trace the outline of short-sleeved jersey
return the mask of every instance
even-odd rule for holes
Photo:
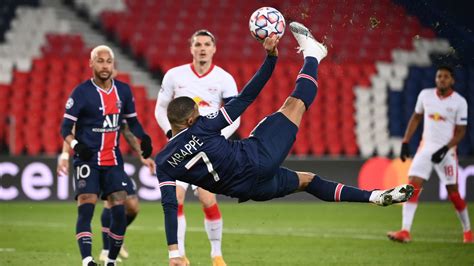
[[[218,111],[222,104],[222,99],[233,97],[238,93],[236,84],[232,76],[220,67],[215,65],[211,65],[210,69],[202,75],[199,75],[195,70],[193,64],[186,64],[170,69],[164,76],[159,96],[169,100],[182,96],[186,96],[192,98],[198,105],[201,116]]]
[[[130,87],[126,84],[116,80],[112,80],[112,87],[107,92],[95,84],[92,79],[82,83],[74,89],[69,99],[67,100],[64,118],[75,122],[75,138],[80,142],[84,144],[95,153],[91,161],[100,166],[111,166],[123,163],[119,147],[119,141],[121,124],[123,119],[137,116],[134,101]],[[74,162],[76,164],[81,161],[76,155]]]
[[[419,95],[416,103],[415,112],[419,114],[424,114],[423,145],[429,148],[436,149],[448,143],[452,139],[456,125],[467,125],[467,103],[465,99],[456,92],[453,91],[450,95],[442,97],[438,95],[436,89],[423,89]]]
[[[178,180],[193,184],[212,192],[238,198],[246,197],[251,190],[252,183],[247,180],[256,180],[258,169],[257,145],[252,144],[253,138],[237,141],[228,140],[221,136],[220,129],[232,123],[224,108],[221,108],[219,112],[212,113],[205,116],[200,116],[194,124],[173,137],[156,158],[157,170],[157,176],[161,186],[174,184]]]

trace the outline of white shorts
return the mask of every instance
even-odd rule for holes
[[[182,181],[176,180],[176,185],[182,187],[186,192],[187,190],[188,186],[189,188],[189,183],[184,182]],[[197,191],[196,190],[198,187],[194,185],[191,185],[193,191]]]
[[[419,149],[415,155],[409,170],[409,176],[414,176],[419,177],[427,181],[429,180],[433,167],[434,167],[438,176],[442,182],[446,185],[450,185],[457,184],[458,166],[457,156],[455,148],[450,149],[446,155],[440,163],[434,164],[431,160],[432,154],[438,150],[435,150],[423,147]]]

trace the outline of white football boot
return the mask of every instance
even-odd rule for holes
[[[326,46],[316,40],[312,35],[309,29],[302,24],[297,22],[292,22],[288,25],[290,26],[290,30],[295,38],[299,45],[299,52],[301,51],[306,58],[308,56],[315,57],[318,61],[319,64],[323,58],[327,56],[327,50]]]
[[[405,202],[413,195],[414,189],[413,185],[404,184],[391,189],[385,190],[374,190],[370,197],[370,202],[380,206],[387,206],[392,204]]]

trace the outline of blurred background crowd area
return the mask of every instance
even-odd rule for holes
[[[375,0],[285,1],[166,0],[162,1],[140,0],[2,0],[0,4],[0,153],[12,155],[56,155],[61,151],[62,141],[59,131],[66,101],[73,88],[92,75],[88,64],[91,47],[101,44],[109,45],[115,52],[119,80],[129,83],[134,93],[138,115],[145,129],[153,139],[155,154],[168,141],[153,117],[156,99],[163,74],[172,67],[191,62],[188,39],[195,30],[206,28],[217,37],[217,53],[213,62],[233,75],[240,90],[252,76],[264,57],[260,44],[251,37],[248,27],[249,16],[260,6],[273,6],[283,13],[287,22],[300,21],[311,29],[315,37],[323,41],[329,47],[329,55],[320,66],[318,75],[319,89],[316,102],[306,115],[291,154],[297,156],[353,157],[394,156],[399,155],[401,139],[416,102],[417,96],[422,89],[433,87],[437,65],[449,65],[453,67],[456,81],[455,90],[467,99],[469,108],[469,123],[467,135],[458,147],[458,154],[463,157],[474,155],[474,42],[468,4],[447,3],[443,1]],[[296,42],[287,31],[280,43],[280,60],[271,79],[257,100],[243,115],[238,135],[245,138],[263,117],[278,109],[292,90],[303,58],[296,54]],[[421,137],[421,127],[410,143],[411,152],[415,151]],[[121,137],[122,153],[130,154],[132,150]]]

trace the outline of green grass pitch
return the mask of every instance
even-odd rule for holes
[[[229,266],[236,265],[474,265],[474,245],[462,244],[462,236],[460,224],[450,203],[420,203],[411,235],[415,240],[409,244],[394,243],[386,239],[386,231],[399,229],[401,222],[401,206],[393,206],[384,208],[371,205],[359,204],[316,203],[302,202],[247,203],[241,204],[222,202],[220,206],[224,219],[223,253],[225,259]],[[75,228],[76,210],[75,203],[0,203],[0,265],[80,265],[80,258],[75,238]],[[141,203],[141,212],[127,232],[125,241],[130,253],[130,258],[124,261],[123,265],[167,265],[167,256],[161,204],[157,203]],[[203,215],[197,203],[186,203],[185,210],[188,225],[187,238],[187,253],[192,265],[210,265],[209,244],[203,225]],[[93,223],[94,242],[93,253],[97,260],[101,248],[100,219],[101,204],[96,207]],[[474,213],[472,207],[469,212]]]

